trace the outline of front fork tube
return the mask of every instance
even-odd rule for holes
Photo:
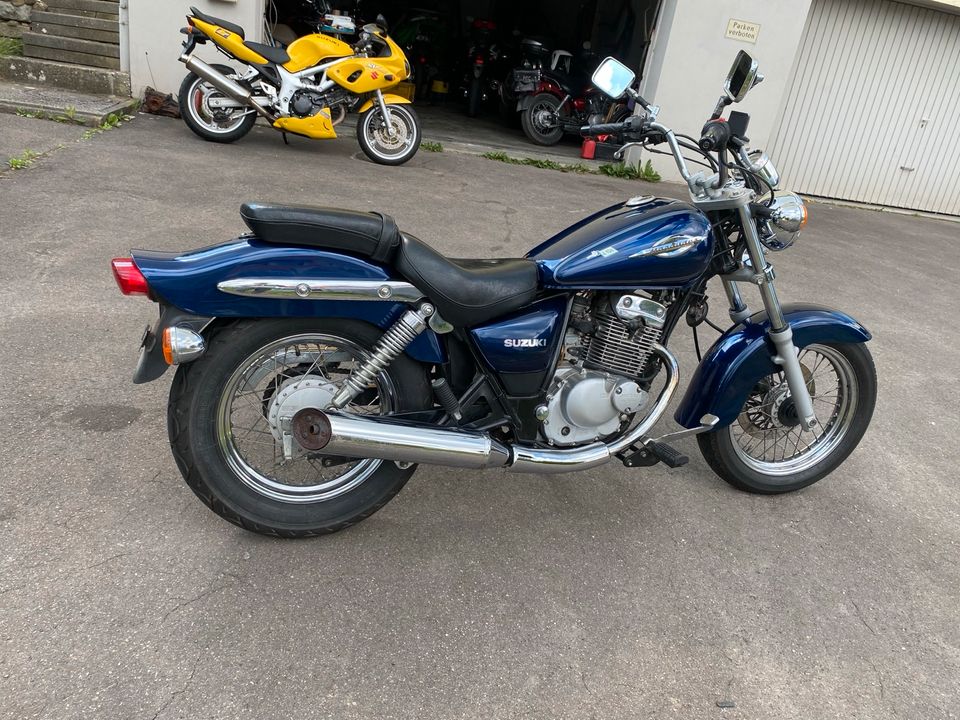
[[[388,107],[384,100],[382,91],[378,89],[375,92],[377,103],[381,111],[386,127],[388,134],[391,138],[395,136],[396,132],[392,122],[392,118],[389,112]]]
[[[805,429],[812,430],[817,421],[809,391],[798,357],[798,350],[793,342],[792,330],[784,318],[774,284],[774,270],[766,261],[751,212],[748,207],[744,206],[739,209],[744,237],[753,269],[750,279],[757,283],[770,324],[768,335],[776,350],[773,362],[782,368],[801,423]],[[737,278],[724,279],[723,283],[730,305],[730,317],[734,323],[742,322],[750,313],[742,299],[736,283]]]

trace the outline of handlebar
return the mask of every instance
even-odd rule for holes
[[[594,124],[582,126],[580,130],[582,135],[589,135],[616,134],[626,132],[641,132],[644,128],[645,119],[641,116],[633,116],[621,122],[615,123]]]
[[[701,150],[708,152],[725,149],[730,140],[730,130],[726,121],[719,120],[712,120],[705,124],[698,144]]]

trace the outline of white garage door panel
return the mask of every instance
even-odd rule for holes
[[[780,124],[769,149],[784,177],[782,185],[812,195],[960,215],[960,16],[884,0],[814,0]]]

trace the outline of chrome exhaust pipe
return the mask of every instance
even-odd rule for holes
[[[295,439],[305,450],[346,457],[374,458],[399,462],[431,464],[474,469],[503,467],[512,472],[543,474],[555,474],[589,469],[603,464],[645,438],[665,411],[679,383],[679,366],[673,355],[661,345],[655,344],[652,349],[664,362],[667,378],[651,412],[636,426],[616,440],[609,443],[595,443],[579,448],[560,449],[519,446],[507,447],[484,433],[452,428],[434,428],[400,422],[387,417],[347,415],[310,408],[301,409],[292,419],[292,432]]]
[[[255,110],[272,123],[278,118],[255,99],[250,90],[242,86],[200,59],[192,55],[183,54],[179,60],[184,63],[189,70],[208,82],[235,100]]]
[[[476,469],[505,466],[510,460],[510,450],[484,433],[455,429],[432,428],[393,421],[388,417],[356,416],[305,408],[294,415],[292,431],[298,443],[306,450],[347,457],[374,458],[398,462],[421,463]]]

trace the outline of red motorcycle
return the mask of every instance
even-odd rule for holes
[[[594,70],[592,65],[585,65],[585,60],[574,63],[571,55],[563,51],[550,52],[540,40],[524,39],[523,44],[524,63],[509,74],[504,84],[502,99],[504,104],[520,113],[521,124],[527,137],[536,144],[548,146],[557,144],[566,133],[579,135],[583,125],[621,122],[631,115],[631,108],[624,102],[611,100],[590,83],[590,74],[582,72],[584,67]]]

